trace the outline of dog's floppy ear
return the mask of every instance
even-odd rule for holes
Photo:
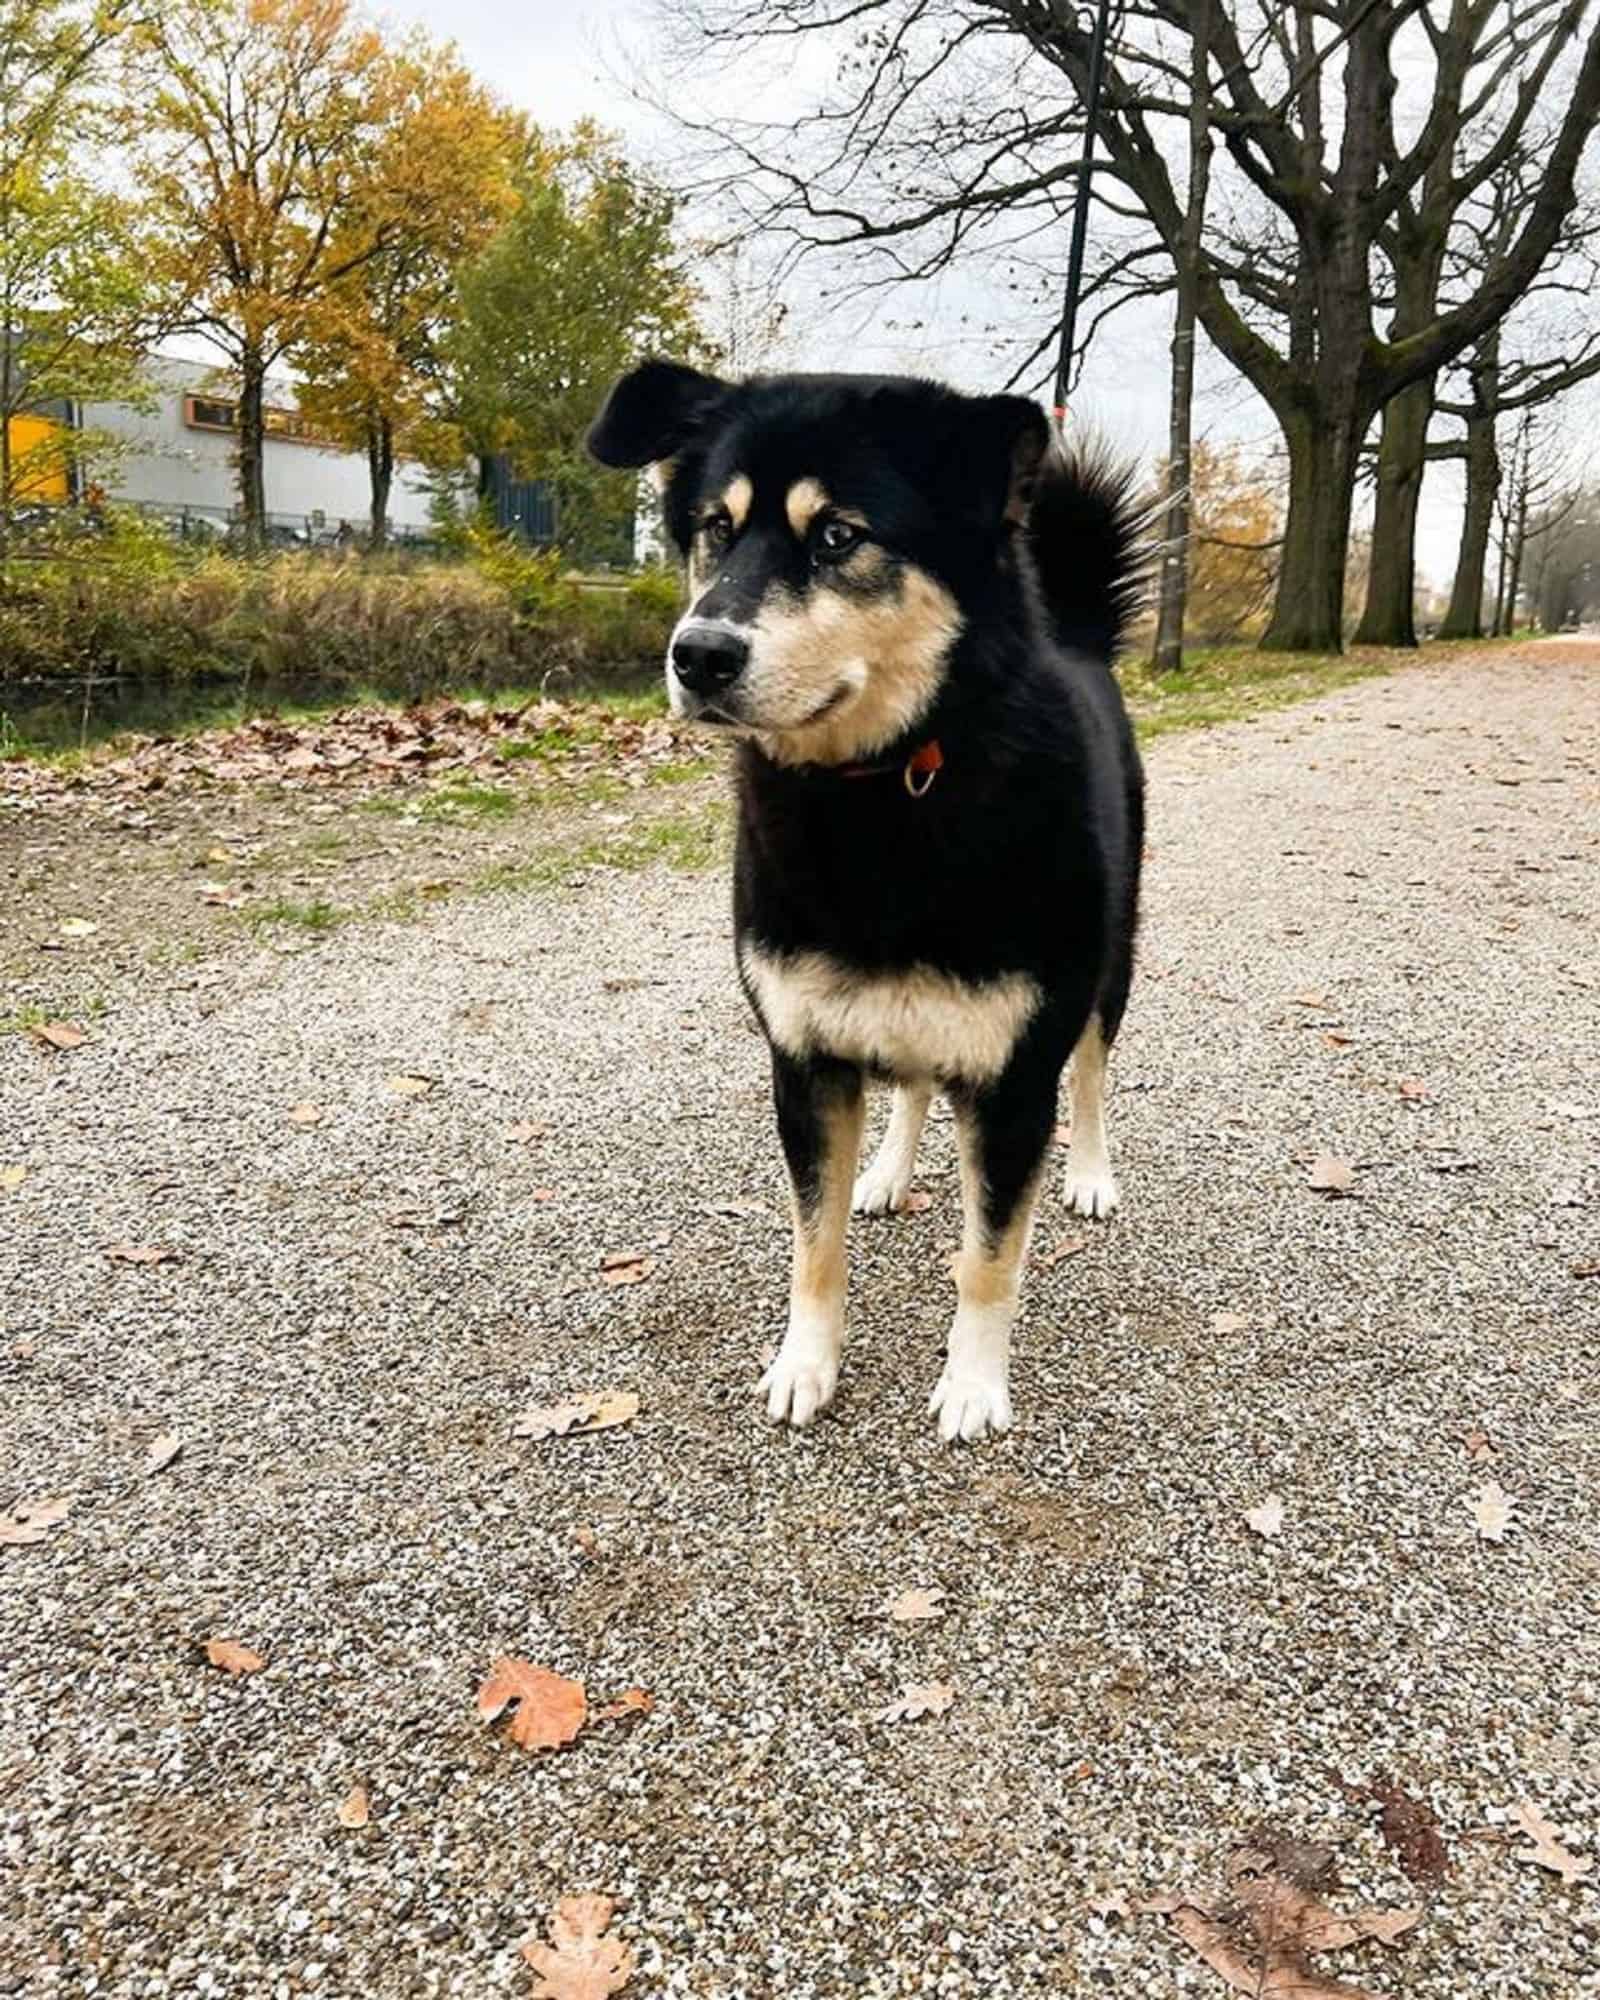
[[[700,422],[729,392],[729,384],[682,364],[664,360],[648,360],[617,380],[587,435],[588,451],[603,464],[615,468],[637,467],[667,459],[680,449]]]
[[[1025,524],[1039,465],[1050,442],[1049,422],[1037,404],[1024,397],[1002,394],[973,400],[968,406],[965,430],[966,473],[988,525]]]

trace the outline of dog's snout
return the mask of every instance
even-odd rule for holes
[[[707,694],[728,686],[743,672],[749,661],[750,648],[747,640],[736,631],[723,626],[691,625],[679,632],[672,646],[671,661],[674,674],[684,687],[696,693]]]

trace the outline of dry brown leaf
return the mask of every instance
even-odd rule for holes
[[[1243,1517],[1246,1523],[1256,1534],[1265,1539],[1276,1539],[1281,1533],[1285,1518],[1285,1507],[1280,1497],[1270,1493],[1262,1502],[1247,1511]]]
[[[1380,1775],[1367,1785],[1353,1785],[1330,1769],[1329,1778],[1350,1799],[1379,1806],[1379,1834],[1410,1882],[1435,1891],[1450,1871],[1450,1855],[1435,1813],[1427,1800],[1414,1796],[1392,1777]]]
[[[600,1261],[599,1273],[602,1283],[612,1287],[637,1284],[647,1279],[656,1267],[656,1259],[643,1253],[629,1252],[607,1253]]]
[[[147,1451],[144,1467],[146,1475],[157,1473],[169,1466],[177,1459],[184,1449],[183,1442],[173,1433],[162,1433],[153,1440]]]
[[[1523,1801],[1514,1810],[1513,1817],[1520,1830],[1532,1843],[1531,1847],[1514,1849],[1514,1859],[1540,1866],[1560,1876],[1567,1887],[1591,1874],[1594,1864],[1590,1858],[1574,1854],[1561,1843],[1553,1826],[1531,1802]]]
[[[1308,1172],[1307,1186],[1314,1191],[1336,1197],[1346,1194],[1353,1185],[1355,1170],[1351,1163],[1336,1156],[1324,1154],[1314,1159]]]
[[[0,1168],[0,1191],[10,1192],[21,1186],[27,1177],[27,1167],[20,1165],[8,1165]]]
[[[241,1676],[260,1671],[266,1664],[265,1659],[249,1648],[230,1639],[212,1638],[205,1642],[204,1651],[210,1663],[230,1675]]]
[[[1475,1428],[1464,1434],[1462,1444],[1469,1459],[1475,1462],[1493,1462],[1498,1455],[1493,1447],[1489,1434],[1481,1428]]]
[[[1249,1323],[1247,1316],[1231,1311],[1220,1311],[1212,1315],[1210,1325],[1212,1333],[1227,1335],[1245,1330]]]
[[[912,1189],[907,1194],[901,1204],[901,1212],[910,1214],[925,1213],[933,1207],[933,1197],[930,1192],[920,1189]]]
[[[1306,991],[1290,995],[1291,1004],[1314,1010],[1320,1010],[1328,1005],[1328,996],[1326,991]]]
[[[918,1720],[924,1717],[941,1715],[948,1711],[955,1699],[957,1691],[953,1683],[910,1684],[904,1687],[899,1698],[877,1714],[877,1719],[887,1723]]]
[[[595,1530],[591,1527],[583,1525],[574,1530],[573,1539],[580,1552],[588,1559],[597,1559],[602,1553],[600,1540]]]
[[[1582,1279],[1600,1277],[1600,1259],[1595,1259],[1573,1263],[1569,1274],[1575,1278]]]
[[[546,1135],[548,1128],[545,1124],[536,1121],[524,1120],[512,1123],[506,1128],[505,1137],[508,1143],[524,1144]]]
[[[529,1409],[518,1418],[511,1436],[541,1441],[547,1438],[591,1433],[628,1423],[639,1412],[640,1398],[634,1391],[597,1391],[584,1393],[563,1402]]]
[[[514,1741],[528,1749],[555,1749],[573,1742],[588,1720],[588,1704],[583,1684],[511,1656],[501,1656],[477,1695],[477,1708],[485,1723],[492,1723],[510,1704],[515,1703],[508,1730]]]
[[[42,1045],[64,1052],[78,1048],[90,1040],[89,1033],[73,1024],[57,1020],[31,1026],[28,1031],[31,1037]]]
[[[1329,1030],[1324,1032],[1322,1039],[1325,1045],[1334,1049],[1341,1049],[1355,1045],[1355,1037],[1345,1032]]]
[[[314,1102],[302,1101],[292,1105],[287,1115],[291,1123],[302,1128],[311,1128],[321,1123],[324,1116],[323,1108]]]
[[[364,1785],[356,1783],[338,1807],[337,1817],[340,1824],[349,1829],[356,1830],[366,1827],[370,1820],[370,1803],[368,1791]]]
[[[43,1542],[51,1529],[62,1524],[69,1514],[72,1504],[71,1496],[57,1496],[52,1498],[30,1501],[20,1501],[9,1511],[0,1515],[0,1545],[29,1545]]]
[[[1477,1532],[1480,1539],[1497,1543],[1503,1543],[1516,1504],[1495,1481],[1488,1481],[1480,1489],[1474,1500],[1473,1511]]]
[[[420,1074],[402,1073],[388,1078],[388,1088],[395,1094],[405,1098],[420,1098],[432,1093],[437,1080]]]
[[[242,907],[245,897],[243,891],[222,883],[207,881],[197,885],[201,901],[210,906],[236,909]]]
[[[882,1609],[893,1622],[918,1622],[936,1619],[943,1615],[945,1592],[941,1587],[909,1589],[885,1604]]]
[[[1048,1251],[1039,1253],[1035,1261],[1044,1269],[1054,1268],[1057,1264],[1086,1250],[1090,1244],[1090,1236],[1085,1233],[1076,1233],[1061,1237]]]
[[[1414,1077],[1405,1077],[1400,1079],[1397,1086],[1399,1095],[1403,1100],[1413,1102],[1425,1101],[1429,1093],[1426,1085],[1422,1079]]]
[[[177,1261],[179,1253],[174,1249],[162,1246],[137,1245],[124,1241],[107,1246],[104,1254],[110,1261],[136,1266],[154,1266],[169,1262]]]
[[[636,1964],[633,1950],[621,1940],[607,1935],[615,1907],[613,1899],[596,1894],[561,1898],[548,1922],[549,1943],[532,1936],[521,1943],[521,1954],[537,1975],[533,2000],[606,2000],[626,1986]]]
[[[592,1711],[591,1720],[598,1722],[627,1719],[652,1713],[655,1707],[655,1696],[643,1688],[634,1687],[626,1690],[614,1700]]]

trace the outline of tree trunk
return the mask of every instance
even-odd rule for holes
[[[394,465],[394,437],[391,419],[381,411],[369,414],[367,429],[367,449],[371,495],[369,547],[375,551],[386,547],[388,536],[388,512]]]
[[[1450,603],[1437,635],[1442,639],[1480,638],[1483,634],[1483,604],[1488,562],[1488,549],[1501,473],[1493,416],[1472,417],[1467,425],[1466,494],[1461,540]]]
[[[265,548],[267,519],[264,472],[265,415],[265,361],[259,349],[247,346],[241,358],[238,412],[238,466],[241,515],[245,545],[252,554]]]
[[[1192,421],[1198,300],[1194,276],[1203,247],[1210,163],[1209,33],[1211,0],[1196,0],[1191,37],[1188,185],[1181,252],[1176,264],[1176,303],[1171,352],[1168,497],[1164,518],[1154,665],[1158,672],[1175,673],[1181,669],[1189,581],[1189,540],[1193,521],[1192,470]]]
[[[1491,636],[1502,637],[1505,627],[1506,590],[1509,566],[1510,528],[1507,522],[1503,526],[1499,545],[1495,603]]]
[[[1358,452],[1368,421],[1364,413],[1336,416],[1302,408],[1282,421],[1290,462],[1290,489],[1279,576],[1271,620],[1260,642],[1261,650],[1337,653],[1342,649],[1344,570],[1348,548],[1353,484]]]
[[[1505,611],[1505,632],[1510,634],[1515,632],[1517,604],[1520,594],[1526,549],[1529,502],[1528,486],[1525,479],[1518,497],[1516,521],[1513,532],[1512,553]]]
[[[1364,612],[1355,635],[1355,644],[1415,648],[1415,530],[1435,388],[1431,377],[1400,392],[1383,407],[1369,576]]]

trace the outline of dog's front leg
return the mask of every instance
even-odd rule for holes
[[[846,1284],[845,1247],[852,1186],[859,1158],[864,1118],[863,1078],[858,1067],[828,1058],[795,1058],[773,1048],[773,1076],[776,1111],[791,1182],[794,1246],[788,1326],[780,1350],[761,1382],[771,1420],[803,1427],[832,1400],[838,1376]]]
[[[928,1405],[945,1441],[970,1440],[1011,1427],[1009,1380],[1011,1333],[1037,1196],[1052,1132],[1059,1067],[1017,1061],[992,1087],[951,1093],[957,1124],[963,1204],[963,1241],[956,1267],[958,1306],[948,1339],[947,1363]]]

